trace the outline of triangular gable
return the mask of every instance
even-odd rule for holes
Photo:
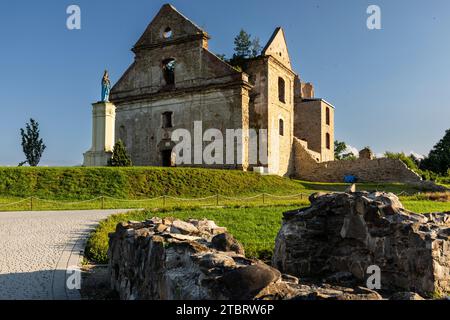
[[[171,4],[165,4],[160,10],[136,44],[135,48],[150,46],[197,35],[202,35],[207,36],[206,32],[199,27],[178,11]],[[166,38],[164,36],[165,31],[169,29],[171,30],[171,36]]]
[[[274,32],[271,38],[263,50],[262,54],[266,56],[271,56],[275,58],[286,66],[291,70],[291,63],[287,46],[285,35],[283,29],[279,26]]]

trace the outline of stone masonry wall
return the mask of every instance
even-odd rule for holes
[[[357,192],[353,193],[318,194],[310,196],[311,207],[284,213],[283,225],[277,237],[273,259],[273,266],[284,272],[302,279],[310,277],[325,279],[329,278],[340,279],[345,283],[354,280],[356,285],[365,283],[368,277],[367,269],[371,266],[377,266],[380,271],[380,289],[387,291],[403,290],[416,292],[427,296],[434,293],[444,294],[450,292],[450,213],[416,214],[404,209],[397,196],[393,194],[379,193]]]
[[[117,225],[115,233],[110,234],[109,247],[109,271],[112,289],[116,291],[122,300],[287,300],[300,300],[380,300],[381,296],[374,291],[364,288],[354,288],[321,284],[300,283],[296,277],[286,275],[260,261],[246,258],[241,244],[223,228],[217,226],[213,221],[203,220],[182,221],[174,219],[161,219],[156,217],[143,222],[130,222]]]
[[[320,182],[343,182],[345,175],[354,175],[362,182],[403,182],[412,183],[421,181],[421,177],[409,169],[404,163],[399,160],[385,158],[372,160],[362,159],[355,160],[326,162],[320,163],[313,158],[309,152],[305,149],[300,140],[294,138],[295,162],[295,175],[299,178],[304,180]]]

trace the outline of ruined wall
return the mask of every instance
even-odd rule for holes
[[[172,132],[177,129],[187,129],[194,140],[194,121],[202,121],[202,134],[207,130],[212,128],[219,129],[222,133],[225,140],[226,129],[235,128],[240,128],[245,121],[245,114],[249,112],[244,108],[246,99],[239,88],[224,90],[212,90],[201,93],[191,93],[178,96],[167,96],[163,98],[121,105],[117,110],[116,123],[116,139],[122,139],[125,143],[134,165],[141,166],[162,166],[162,150],[172,150],[174,144],[171,140]],[[164,112],[172,112],[172,128],[163,128],[163,116]],[[224,162],[226,159],[224,140]],[[191,156],[191,164],[195,161]],[[203,147],[210,143],[204,142]],[[246,162],[246,155],[244,154],[244,162]],[[194,151],[192,148],[192,156]]]
[[[308,148],[313,151],[320,153],[322,162],[334,160],[334,108],[321,99],[307,100],[303,100],[296,97],[295,109],[294,134],[296,137],[302,140],[308,141]],[[329,124],[327,124],[327,108],[329,111]],[[329,134],[329,149],[327,145],[327,134]]]
[[[208,35],[169,5],[165,5],[151,23],[133,49],[135,53],[135,60],[111,91],[111,101],[117,106],[116,129],[116,139],[122,139],[125,143],[135,166],[160,166],[167,162],[167,154],[171,152],[176,143],[171,141],[172,132],[177,129],[187,129],[191,135],[192,155],[185,165],[193,165],[194,122],[202,121],[202,136],[196,140],[202,140],[204,132],[209,129],[218,129],[225,138],[226,129],[247,129],[249,121],[249,91],[251,87],[248,82],[248,76],[236,70],[207,50]],[[238,151],[235,149],[235,164],[229,166],[219,163],[208,167],[248,169],[248,142],[244,140],[241,152],[243,156],[242,165],[236,160]],[[163,128],[163,114],[167,112],[172,113],[172,127]],[[173,72],[168,76],[167,60],[173,61]],[[172,34],[166,38],[164,30],[170,30]],[[224,142],[223,162],[227,161]],[[210,143],[203,143],[203,148]]]
[[[370,160],[364,159],[341,161],[333,161],[320,163],[315,160],[298,139],[294,139],[295,161],[295,174],[298,178],[309,181],[324,182],[343,182],[345,175],[354,175],[362,182],[417,182],[421,181],[421,177],[409,169],[404,163],[399,160],[386,158]]]
[[[249,61],[246,66],[245,72],[249,74],[249,81],[253,87],[250,92],[249,103],[249,122],[250,128],[258,131],[261,129],[268,129],[268,111],[267,104],[269,91],[268,88],[268,69],[267,58],[262,57]],[[267,166],[267,163],[260,163],[256,166]],[[267,149],[267,143],[264,147]],[[262,159],[259,159],[260,162]]]
[[[269,172],[281,175],[290,175],[293,171],[292,143],[294,124],[293,110],[294,102],[294,82],[295,74],[286,66],[279,61],[271,57],[263,57],[249,62],[245,70],[249,75],[253,87],[251,91],[250,108],[250,127],[256,129],[267,129],[269,139],[267,148],[269,163]],[[285,81],[285,98],[284,102],[280,101],[278,83],[280,77]],[[283,135],[280,135],[280,119],[283,120],[284,128]]]
[[[272,167],[272,172],[281,175],[286,175],[293,172],[292,150],[292,146],[294,134],[294,73],[274,59],[269,59],[268,77],[269,85],[268,117],[269,137],[269,145],[268,152],[270,164],[269,171]],[[279,100],[279,91],[278,83],[280,77],[285,81],[285,102]],[[280,118],[284,124],[283,135],[280,135]]]

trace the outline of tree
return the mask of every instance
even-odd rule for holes
[[[112,157],[108,162],[108,165],[112,167],[128,167],[132,166],[132,162],[130,156],[127,154],[126,149],[124,143],[120,140],[115,144]]]
[[[345,142],[337,141],[336,139],[335,144],[335,148],[334,152],[335,156],[335,159],[339,160],[341,159],[341,155],[347,148],[347,146]]]
[[[419,172],[419,169],[416,163],[417,158],[411,155],[412,156],[407,156],[405,153],[401,152],[402,153],[397,153],[386,151],[384,155],[386,158],[391,159],[395,159],[400,160],[406,164],[408,168],[416,172]]]
[[[433,171],[434,172],[443,175],[447,174],[450,167],[450,129],[448,129],[445,134],[443,138],[438,142],[430,152],[427,158],[421,161],[421,169]]]
[[[255,58],[255,57],[259,56],[260,53],[262,48],[261,47],[260,43],[260,39],[257,37],[252,40],[251,49],[251,58]]]
[[[353,153],[349,152],[350,153],[345,153],[347,150],[347,146],[345,142],[341,141],[335,141],[335,149],[334,151],[336,160],[352,160],[356,159],[356,157]]]
[[[420,166],[420,164],[422,160],[422,158],[418,158],[416,155],[412,154],[410,154],[409,158],[414,162],[417,168],[421,167]]]
[[[235,37],[234,42],[235,47],[234,49],[235,53],[235,57],[246,58],[250,57],[251,53],[252,53],[251,48],[252,44],[251,35],[246,32],[245,30],[241,29],[241,30],[237,36]]]
[[[20,129],[20,132],[22,140],[22,146],[26,159],[26,161],[20,163],[19,166],[21,166],[27,163],[32,167],[36,167],[40,161],[46,146],[43,141],[40,137],[39,123],[34,120],[35,119],[30,119],[30,123],[26,123],[26,129]]]
[[[216,56],[220,59],[224,61],[226,61],[226,55],[224,54],[216,54]]]

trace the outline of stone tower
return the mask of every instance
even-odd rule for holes
[[[268,169],[269,173],[274,174],[285,175],[292,171],[293,162],[291,153],[294,134],[294,80],[296,75],[292,69],[284,32],[282,28],[278,27],[274,32],[260,56],[250,61],[245,70],[250,76],[251,81],[254,86],[251,95],[250,113],[251,127],[258,128],[264,128],[268,130]]]
[[[318,160],[320,162],[334,161],[334,143],[335,139],[334,134],[334,119],[335,107],[324,99],[314,98],[314,89],[310,83],[302,83],[298,77],[296,78],[295,109],[294,107],[295,121],[294,134],[299,139],[307,142],[307,148],[317,154]]]

